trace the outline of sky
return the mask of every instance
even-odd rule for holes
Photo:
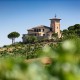
[[[66,29],[70,26],[74,25],[75,24],[80,24],[80,0],[0,0],[0,46],[11,44],[11,40],[7,38],[7,35],[11,32],[15,31],[20,33],[20,37],[16,39],[16,42],[22,41],[22,36],[23,34],[27,34],[27,29],[29,29],[36,26],[41,25],[43,25],[50,26],[50,22],[49,20],[50,18],[54,18],[55,14],[58,16],[56,17],[62,19],[61,22],[61,27],[60,25],[61,30]]]

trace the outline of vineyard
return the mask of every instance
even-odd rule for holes
[[[21,43],[14,45],[4,46],[4,48],[1,48],[0,51],[0,80],[80,80],[80,38],[76,38],[78,39],[69,39],[64,41],[60,43],[48,43],[50,44],[43,43],[27,44],[19,44]],[[32,59],[30,60],[33,60],[29,62],[28,60]]]
[[[38,57],[39,53],[39,51],[41,51],[43,46],[45,45],[37,43],[35,44],[23,44],[19,43],[17,44],[4,47],[6,46],[3,47],[5,48],[1,48],[0,51],[0,57],[5,57],[9,56],[12,57],[10,56],[15,57],[24,57],[25,59],[36,58]]]

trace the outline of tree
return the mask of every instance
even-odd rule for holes
[[[68,38],[72,39],[70,38],[80,37],[80,24],[76,24],[72,26],[67,27],[69,28],[68,29],[64,29],[62,32],[63,39],[70,39]]]
[[[62,32],[62,35],[67,35],[68,34],[68,30],[66,29],[65,28]]]
[[[54,40],[58,40],[58,33],[54,33],[53,32],[52,37]]]
[[[73,34],[73,33],[80,37],[80,24],[76,24],[72,26],[70,26],[68,27],[68,31]]]
[[[15,43],[15,38],[17,38],[21,35],[17,32],[12,32],[8,34],[8,38],[11,39],[12,39],[12,44]]]
[[[33,43],[38,41],[37,37],[35,36],[30,36],[32,35],[24,37],[26,38],[26,42],[29,43]]]

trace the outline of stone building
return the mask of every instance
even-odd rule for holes
[[[56,18],[56,16],[53,18],[48,20],[50,20],[50,27],[43,25],[42,25],[35,27],[32,28],[27,30],[28,32],[28,34],[23,34],[23,42],[27,41],[26,40],[25,37],[29,35],[34,36],[35,36],[39,39],[44,38],[51,39],[52,38],[52,34],[55,33],[57,33],[59,39],[61,37],[60,26],[60,20],[62,19]]]

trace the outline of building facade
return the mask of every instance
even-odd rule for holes
[[[62,19],[56,18],[56,15],[54,18],[50,19],[50,27],[43,25],[42,25],[35,27],[32,28],[27,30],[28,32],[28,34],[23,34],[23,42],[27,41],[26,40],[25,37],[30,36],[35,36],[39,39],[43,38],[50,39],[52,38],[52,34],[55,33],[57,33],[59,39],[61,37],[60,26],[60,20]]]

